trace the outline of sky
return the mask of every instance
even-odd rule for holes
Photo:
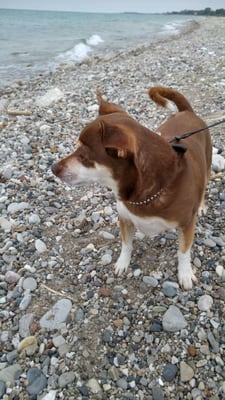
[[[186,9],[202,9],[209,7],[214,10],[218,8],[225,8],[225,0],[157,0],[108,0],[36,0],[0,0],[0,8],[29,9],[53,10],[68,11],[100,12],[122,12],[126,11],[152,13],[172,11],[180,11]]]

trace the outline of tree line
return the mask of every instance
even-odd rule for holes
[[[186,9],[178,12],[176,11],[169,12],[166,14],[173,14],[190,15],[207,16],[225,16],[225,9],[221,8],[221,9],[212,10],[210,7],[208,7],[202,10],[188,10]]]

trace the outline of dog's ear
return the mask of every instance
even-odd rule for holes
[[[184,154],[187,150],[187,149],[184,145],[180,144],[173,144],[172,146],[175,151],[180,154]]]
[[[122,113],[126,113],[120,106],[113,103],[110,103],[104,100],[102,97],[101,93],[97,90],[96,92],[96,96],[99,104],[99,115],[103,115],[108,114],[119,112]]]
[[[113,126],[106,124],[105,121],[100,121],[100,126],[102,138],[102,142],[105,149],[111,153],[109,154],[116,154],[117,157],[125,159],[133,156],[135,152],[135,139],[133,135],[127,131],[123,127],[118,124]]]

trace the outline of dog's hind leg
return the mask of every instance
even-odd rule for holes
[[[197,279],[193,272],[191,265],[191,248],[193,241],[194,237],[195,221],[194,217],[192,221],[188,226],[184,228],[179,230],[179,239],[178,262],[178,279],[181,286],[186,290],[191,289],[193,285],[197,283]]]
[[[120,218],[120,229],[122,242],[122,246],[121,253],[115,265],[115,273],[119,275],[126,271],[130,263],[133,246],[132,244],[135,231],[135,228],[132,222],[128,220]]]

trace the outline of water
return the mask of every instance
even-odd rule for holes
[[[94,56],[104,57],[105,55],[125,51],[147,45],[156,38],[178,33],[191,17],[181,16],[127,13],[121,14],[109,14],[87,13],[66,12],[0,9],[0,87],[8,85],[15,79],[28,79],[38,74],[53,71],[61,64],[74,63],[79,69],[79,64],[88,58],[90,59]]]

